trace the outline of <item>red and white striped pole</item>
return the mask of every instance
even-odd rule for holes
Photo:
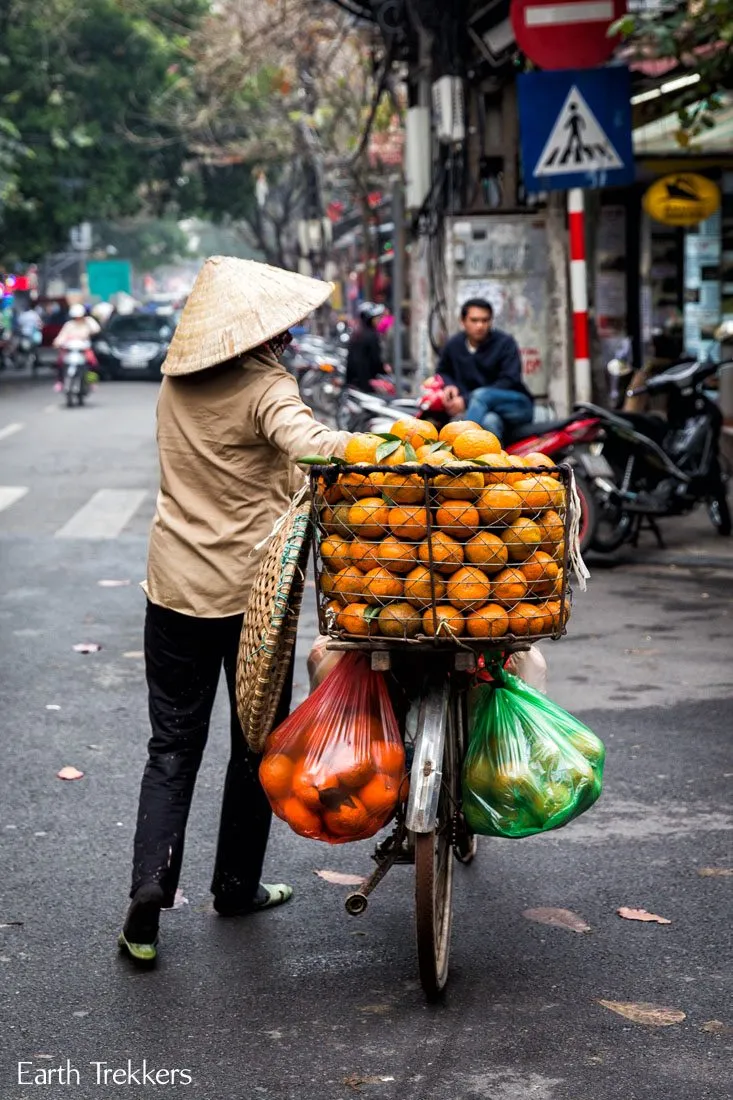
[[[575,401],[580,402],[590,402],[592,397],[588,305],[587,271],[585,241],[584,195],[583,189],[575,188],[568,191],[569,236],[570,244],[570,283],[574,341],[574,381]]]

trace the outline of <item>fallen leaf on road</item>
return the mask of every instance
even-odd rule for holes
[[[141,659],[145,656],[143,651],[128,651],[123,653],[123,657],[129,659]]]
[[[525,910],[522,915],[527,919],[532,921],[562,928],[566,930],[578,933],[590,932],[591,928],[583,919],[570,910],[558,908],[536,908]]]
[[[97,652],[101,650],[102,646],[97,643],[78,643],[73,646],[73,651],[83,654],[88,654]]]
[[[11,921],[4,923],[0,923],[0,929],[12,927],[18,927],[23,926],[24,922],[22,921]]]
[[[704,1032],[715,1035],[728,1036],[733,1035],[733,1027],[727,1025],[722,1021],[714,1019],[703,1024],[701,1028]]]
[[[678,1009],[646,1003],[627,1003],[604,1000],[599,1000],[598,1003],[610,1010],[636,1023],[654,1026],[670,1026],[681,1022],[686,1018],[686,1014]]]
[[[76,780],[81,778],[84,776],[84,772],[72,766],[64,766],[57,774],[57,778],[64,780]]]
[[[90,1014],[90,1010],[77,1010],[72,1013],[73,1016],[77,1018],[84,1018]]]
[[[733,869],[718,867],[705,867],[698,869],[698,875],[702,877],[733,877]]]
[[[341,885],[360,885],[366,880],[363,876],[335,871],[327,870],[318,870],[313,873],[330,883]]]
[[[617,914],[624,919],[645,922],[653,922],[661,924],[672,924],[671,920],[649,912],[643,909],[623,907],[617,909]]]
[[[128,579],[102,579],[97,582],[99,587],[112,588],[129,586],[132,582]]]
[[[343,1084],[357,1092],[361,1092],[361,1086],[365,1084],[378,1084],[392,1082],[395,1080],[394,1076],[378,1075],[361,1076],[354,1074],[343,1079]]]

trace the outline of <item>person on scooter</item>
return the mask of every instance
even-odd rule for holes
[[[443,348],[436,371],[445,383],[443,394],[445,410],[450,417],[475,421],[502,439],[509,428],[532,421],[534,399],[521,379],[521,358],[518,346],[513,337],[493,327],[493,308],[486,299],[474,298],[465,302],[461,308],[462,331],[451,337]]]
[[[69,310],[69,318],[64,324],[53,342],[53,347],[58,348],[60,352],[56,365],[57,373],[57,380],[55,388],[58,393],[63,387],[63,352],[70,344],[77,343],[90,345],[85,354],[91,370],[98,364],[91,348],[91,338],[101,331],[98,322],[92,317],[87,315],[83,305],[78,303],[72,305]]]
[[[364,302],[359,308],[359,325],[349,340],[346,368],[346,384],[350,386],[368,393],[372,392],[371,381],[385,371],[379,335],[374,326],[374,321],[385,313],[385,306],[371,302]]]

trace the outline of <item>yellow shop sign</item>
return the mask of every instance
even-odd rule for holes
[[[655,181],[644,194],[643,208],[652,219],[667,225],[682,227],[693,226],[709,217],[719,209],[721,200],[719,188],[709,179],[699,174],[683,172],[668,175]]]

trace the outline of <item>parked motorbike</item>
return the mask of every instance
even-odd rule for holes
[[[71,341],[64,349],[62,355],[62,384],[67,406],[71,408],[76,404],[81,407],[89,391],[88,372],[96,364],[90,344],[85,341]]]
[[[392,390],[390,394],[385,393],[383,387],[373,385],[372,392],[368,393],[353,387],[345,386],[340,394],[336,411],[336,424],[339,430],[354,432],[369,432],[377,434],[389,432],[391,426],[396,420],[406,417],[420,417],[419,403],[417,398],[397,398],[395,385],[391,382]],[[373,381],[378,384],[379,379]]]
[[[339,397],[345,382],[345,364],[340,356],[328,356],[322,354],[308,368],[303,371],[299,379],[299,386],[302,400],[321,416],[331,417],[335,415]]]
[[[727,497],[727,473],[719,450],[723,416],[706,385],[721,365],[711,361],[678,363],[628,392],[628,396],[663,396],[666,406],[666,416],[627,412],[612,412],[587,403],[578,408],[598,418],[596,457],[605,459],[611,469],[611,478],[600,472],[593,479],[594,494],[603,518],[594,536],[594,548],[610,553],[626,541],[636,542],[644,521],[654,532],[660,545],[664,545],[656,521],[661,518],[687,514],[700,504],[705,503],[712,524],[721,536],[731,535],[731,515]]]
[[[13,354],[13,359],[14,365],[17,370],[27,370],[36,371],[38,364],[38,343],[31,334],[24,333],[20,333],[16,339]]]

